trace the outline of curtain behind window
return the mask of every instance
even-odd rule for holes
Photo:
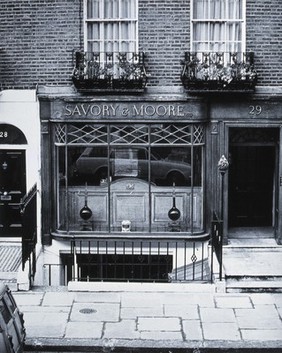
[[[137,48],[137,14],[138,0],[87,0],[86,13],[87,43],[87,51],[98,52],[135,52]]]
[[[201,52],[242,52],[242,46],[243,33],[242,28],[244,19],[243,18],[243,12],[242,8],[243,4],[243,0],[192,0],[193,5],[192,20],[192,51]]]

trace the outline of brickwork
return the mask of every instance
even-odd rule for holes
[[[247,50],[253,51],[255,54],[255,63],[259,78],[258,84],[265,85],[282,85],[282,62],[280,56],[282,49],[282,4],[281,0],[255,0],[249,1],[247,0],[247,29],[246,33],[247,41]]]
[[[72,63],[72,50],[82,47],[83,28],[82,23],[82,0],[1,0],[0,25],[1,36],[0,49],[0,80],[2,88],[34,88],[37,84],[56,85],[71,85]],[[139,0],[139,49],[146,52],[146,67],[150,75],[149,86],[181,86],[180,76],[181,68],[180,61],[183,57],[184,51],[190,51],[190,0]],[[258,85],[282,85],[282,62],[279,55],[282,49],[282,0],[247,0],[247,51],[255,51],[255,62],[259,77]]]
[[[1,49],[0,56],[1,81],[3,84],[4,88],[33,88],[38,84],[64,85],[71,83],[72,63],[72,50],[80,47],[80,37],[81,29],[80,25],[81,9],[81,0],[1,0],[1,6],[0,18],[2,39],[0,45]]]

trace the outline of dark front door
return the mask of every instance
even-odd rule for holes
[[[275,159],[275,146],[252,145],[243,144],[245,145],[230,146],[231,163],[229,171],[229,226],[234,227],[250,227],[271,226],[273,215],[273,195],[274,181]]]
[[[19,150],[0,150],[0,237],[21,236],[21,226],[20,204],[21,198],[26,194],[26,180],[25,157],[25,151]]]

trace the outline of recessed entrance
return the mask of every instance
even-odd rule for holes
[[[273,220],[275,177],[276,146],[278,139],[278,130],[266,128],[235,128],[230,130],[230,144],[229,149],[230,155],[229,184],[229,227],[269,227],[273,225]]]

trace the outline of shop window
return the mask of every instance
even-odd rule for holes
[[[218,52],[235,53],[245,51],[245,0],[191,0],[192,7],[191,16],[191,48],[193,52]]]
[[[61,231],[74,232],[125,232],[201,232],[203,228],[203,182],[204,127],[200,125],[174,124],[138,124],[126,125],[112,124],[106,125],[75,123],[69,124],[56,124],[55,129],[56,142],[55,146],[57,158],[57,203],[57,229]],[[179,211],[179,218],[171,219],[168,214],[174,203]],[[87,220],[81,219],[80,210],[86,205],[91,211]]]

